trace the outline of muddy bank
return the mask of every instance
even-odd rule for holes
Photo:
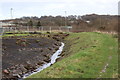
[[[9,78],[13,78],[15,79],[23,77],[23,75],[32,71],[33,71],[39,67],[43,64],[45,63],[49,63],[50,62],[50,58],[53,54],[54,53],[58,50],[61,45],[61,41],[64,40],[65,37],[69,35],[67,34],[66,34],[61,33],[57,34],[52,35],[50,34],[42,35],[32,36],[16,37],[6,37],[2,39],[2,47],[3,45],[2,54],[2,75],[3,73],[2,78],[4,79]]]
[[[50,61],[49,63],[46,63],[41,66],[32,72],[28,73],[23,76],[23,79],[28,77],[41,71],[44,69],[45,69],[55,63],[57,59],[61,57],[60,55],[62,52],[64,47],[64,43],[62,42],[61,41],[61,45],[57,51],[51,56]]]

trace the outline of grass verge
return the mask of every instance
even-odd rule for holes
[[[49,67],[42,71],[27,78],[26,79],[26,80],[30,78],[99,78],[97,77],[104,78],[116,78],[118,75],[118,52],[117,54],[118,47],[118,43],[117,38],[113,38],[113,36],[107,34],[103,34],[95,32],[83,32],[81,33],[70,33],[70,37],[69,35],[65,40],[66,46],[69,46],[69,48],[65,50],[64,50],[63,54],[68,54],[66,55],[65,55],[63,59],[57,62],[53,65],[50,67]],[[105,70],[105,72],[103,71],[106,65],[107,63],[108,65]]]

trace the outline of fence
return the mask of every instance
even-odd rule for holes
[[[70,32],[72,29],[62,26],[61,27],[57,26],[41,26],[37,28],[37,27],[23,26],[19,26],[21,27],[2,27],[1,30],[2,28],[4,32],[12,32],[10,31],[14,32],[18,31],[23,32],[24,31],[28,32],[35,31],[42,31],[45,32],[43,31],[47,32],[45,31],[54,32],[54,31],[61,32]]]

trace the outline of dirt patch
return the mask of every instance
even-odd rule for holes
[[[60,41],[61,42],[67,35],[68,37],[68,34],[58,33],[60,34],[53,34],[55,35],[51,34],[53,35],[49,34],[45,34],[47,35],[43,37],[44,36],[32,36],[16,37],[7,37],[2,39],[2,44],[3,48],[2,49],[2,72],[3,70],[2,75],[3,73],[2,78],[20,78],[25,74],[29,72],[33,71],[42,65],[42,64],[47,63],[50,61],[50,57],[52,56],[54,52],[56,52],[61,45]]]

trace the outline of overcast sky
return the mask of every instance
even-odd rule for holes
[[[0,0],[0,19],[10,19],[11,17],[10,12],[10,8],[13,8],[13,16],[14,18],[18,18],[24,16],[38,16],[38,17],[46,15],[51,15],[55,16],[60,15],[65,16],[65,10],[67,13],[67,15],[82,15],[95,13],[98,14],[106,14],[117,15],[118,13],[118,1],[120,0]]]

